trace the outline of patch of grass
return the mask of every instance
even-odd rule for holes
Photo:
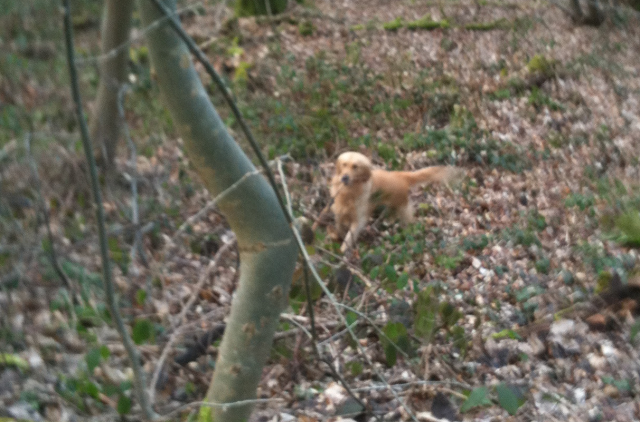
[[[470,236],[463,239],[462,244],[462,248],[466,251],[481,251],[488,246],[490,240],[488,236],[484,234],[477,236]]]
[[[541,111],[544,107],[548,107],[552,111],[565,111],[565,106],[557,102],[547,95],[540,89],[534,86],[531,90],[531,92],[528,98],[528,104],[533,105],[537,111]]]
[[[443,254],[435,256],[435,264],[438,266],[446,269],[452,271],[456,269],[459,266],[463,259],[463,255],[459,252],[454,255],[449,255]]]
[[[540,214],[537,210],[532,210],[527,216],[527,223],[528,229],[539,232],[545,229],[547,226],[546,220],[544,216]]]
[[[512,97],[512,93],[510,89],[506,88],[501,88],[489,94],[489,98],[493,100],[497,100],[499,101],[508,99]]]
[[[584,194],[576,192],[571,192],[565,200],[565,206],[568,208],[577,207],[582,211],[589,210],[593,215],[595,212],[594,207],[596,202],[593,194]]]
[[[300,34],[301,35],[307,37],[305,36],[310,36],[314,33],[315,29],[314,25],[309,21],[302,21],[298,26],[298,30]]]
[[[548,59],[544,55],[536,54],[531,58],[527,64],[527,68],[530,73],[534,73],[546,75],[551,75],[554,73],[557,63],[553,60]]]
[[[629,254],[612,255],[601,245],[585,242],[574,247],[574,253],[581,258],[585,264],[592,268],[595,274],[599,274],[610,269],[616,269],[619,275],[625,280],[628,269],[633,268],[635,262],[635,258]]]
[[[449,125],[446,129],[438,130],[429,130],[422,134],[408,133],[404,137],[402,147],[407,150],[426,150],[428,155],[439,163],[462,165],[467,164],[478,164],[490,167],[495,167],[518,173],[529,167],[530,164],[524,155],[513,144],[506,142],[501,142],[489,137],[484,131],[479,130],[473,117],[469,111],[459,106],[454,106]]]
[[[529,229],[524,230],[518,227],[509,228],[502,231],[502,238],[507,241],[511,242],[515,245],[521,245],[525,247],[536,245],[541,246],[541,242],[535,232]]]

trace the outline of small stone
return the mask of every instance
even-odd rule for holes
[[[586,397],[586,392],[584,388],[576,388],[573,392],[574,402],[579,405],[585,403]]]
[[[603,391],[605,395],[611,398],[615,398],[619,396],[620,393],[618,389],[614,386],[610,384],[606,384],[603,390]]]
[[[473,256],[472,262],[472,266],[477,269],[481,267],[481,262],[478,258],[474,257]]]
[[[613,347],[610,341],[605,340],[600,344],[600,348],[602,353],[606,358],[610,359],[614,359],[617,357],[618,353],[617,348]]]
[[[531,352],[534,356],[539,357],[545,353],[546,349],[544,344],[536,335],[532,335],[528,338],[528,342],[531,347]]]
[[[325,397],[329,400],[334,403],[339,403],[346,399],[346,390],[339,384],[334,382],[329,385],[324,391]]]
[[[295,421],[296,419],[296,417],[290,414],[286,413],[280,413],[280,419],[278,419],[282,422],[286,422]]]
[[[592,353],[590,353],[587,357],[587,359],[589,363],[594,370],[602,370],[606,367],[607,363],[605,358],[596,354]]]
[[[19,420],[29,420],[38,422],[43,421],[43,419],[38,412],[34,409],[32,405],[26,402],[20,401],[11,406],[7,410],[9,416]]]
[[[589,316],[585,321],[588,325],[590,329],[600,331],[604,331],[606,327],[606,319],[604,315],[598,313],[593,315]]]
[[[36,370],[41,368],[44,367],[44,362],[42,358],[38,352],[34,349],[32,349],[34,348],[30,349],[28,354],[27,359],[31,368],[31,369]]]
[[[572,320],[567,319],[563,320],[557,321],[551,325],[550,332],[551,336],[564,336],[574,331],[575,327],[575,322]]]

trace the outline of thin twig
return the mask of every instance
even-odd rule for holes
[[[329,300],[336,310],[341,321],[345,326],[358,349],[369,365],[374,373],[388,386],[394,398],[398,401],[413,420],[417,422],[416,417],[404,402],[390,386],[381,373],[377,370],[361,345],[351,326],[348,323],[340,311],[341,304],[337,301],[317,272],[311,261],[300,235],[299,231],[295,225],[291,225],[293,232],[306,265],[305,268],[309,269]],[[351,397],[352,397],[365,409],[364,403],[355,395],[341,375],[336,370],[331,363],[321,358],[330,368],[334,376],[343,386]],[[318,338],[314,338],[314,347],[320,358],[320,353],[315,342]],[[307,288],[307,297],[310,298],[310,289]],[[282,178],[283,185],[286,184],[286,179]],[[312,335],[315,331],[315,327],[312,326]],[[309,306],[311,314],[313,306]]]
[[[140,29],[137,33],[135,37],[132,37],[128,40],[110,50],[99,55],[81,58],[77,58],[75,62],[77,66],[82,66],[90,64],[99,63],[116,57],[119,52],[130,47],[135,41],[142,40],[147,33],[163,24],[169,17],[165,17],[160,19],[159,19],[146,27]],[[197,9],[203,7],[202,3],[195,3],[180,9],[176,10],[176,15],[180,16],[185,12]]]
[[[230,91],[201,50],[189,35],[183,29],[171,10],[159,0],[152,0],[156,7],[166,16],[170,17],[169,22],[176,33],[185,43],[191,52],[199,61],[216,84],[227,102],[246,137],[265,171],[268,180],[273,189],[285,217],[289,223],[300,251],[304,257],[305,263],[337,311],[342,322],[348,327],[347,321],[339,310],[336,300],[313,266],[299,232],[293,223],[293,216],[289,214],[287,208],[279,191],[273,173],[269,167],[268,163],[231,95]],[[349,327],[349,332],[363,356],[377,376],[388,384],[381,373],[375,367],[356,337],[355,333]],[[394,397],[410,415],[411,419],[417,422],[416,417],[404,402],[389,385],[389,389]]]
[[[312,274],[329,300],[333,307],[337,310],[338,316],[343,324],[345,325],[356,346],[375,374],[388,388],[394,397],[406,411],[413,421],[419,422],[411,410],[392,388],[390,384],[385,379],[383,375],[375,366],[358,340],[357,336],[355,334],[340,311],[340,305],[337,301],[334,296],[323,281],[313,265],[311,264],[311,260],[307,252],[298,230],[293,226],[292,228],[297,242],[305,260],[309,263],[309,268]]]
[[[157,421],[163,421],[172,420],[178,414],[186,410],[196,407],[218,407],[224,409],[252,404],[270,403],[277,402],[282,402],[286,400],[279,398],[271,398],[269,399],[252,399],[226,403],[220,403],[203,401],[199,402],[192,402],[182,406],[174,410],[169,413],[158,418]]]
[[[92,190],[95,204],[103,272],[104,286],[108,307],[124,345],[131,363],[134,376],[135,391],[145,419],[150,420],[154,419],[155,414],[149,403],[145,388],[144,373],[141,367],[139,354],[134,345],[128,333],[123,320],[119,312],[112,276],[106,234],[104,209],[99,184],[95,159],[87,125],[84,116],[78,80],[77,70],[75,64],[75,56],[73,40],[73,29],[71,21],[70,0],[63,0],[65,38],[71,88],[76,113],[80,129],[83,146],[89,167]]]
[[[362,273],[358,267],[350,262],[342,256],[340,256],[325,248],[320,247],[316,247],[317,250],[333,257],[341,261],[342,264],[349,267],[350,271],[361,279],[365,284],[369,288],[373,288],[373,283],[367,276]]]
[[[221,257],[236,243],[233,241],[229,241],[220,248],[214,257],[209,263],[206,269],[201,275],[197,283],[194,288],[193,293],[183,308],[177,319],[178,322],[182,321],[198,296],[198,292],[202,289],[202,287],[209,277],[215,270]],[[171,335],[160,356],[157,363],[149,386],[150,404],[153,405],[155,398],[155,388],[159,378],[164,362],[167,358],[173,344],[177,339],[181,333],[181,329],[176,329]]]
[[[181,225],[173,236],[175,239],[179,236],[190,226],[199,220],[216,206],[217,203],[243,183],[250,177],[260,174],[260,171],[256,170],[244,174],[243,176],[210,201],[200,210],[197,213],[190,217]]]
[[[304,279],[304,284],[311,329],[311,334],[314,352],[319,360],[325,362],[332,374],[332,377],[340,383],[351,397],[361,406],[363,410],[367,408],[360,398],[355,395],[346,381],[328,359],[323,358],[318,346],[318,340],[315,322],[314,309],[309,280],[309,269],[310,261],[305,259],[303,263]],[[278,159],[278,167],[284,192],[287,199],[287,210],[290,214],[293,219],[291,200],[288,194],[288,189],[285,176],[281,166],[281,161]],[[297,229],[295,224],[291,224],[293,231],[297,234]]]
[[[443,381],[434,381],[422,380],[420,381],[415,381],[406,383],[394,384],[393,388],[400,391],[410,387],[419,386],[457,386],[469,390],[473,387],[463,382],[445,380]],[[378,391],[387,389],[387,386],[383,384],[374,384],[369,386],[353,389],[356,391],[361,392],[365,392]]]
[[[282,166],[282,162],[280,159],[276,159],[277,167],[281,180],[282,184],[287,205],[287,210],[290,215],[293,216],[292,204],[291,197],[286,184],[285,181],[285,175]],[[267,4],[268,4],[268,0],[267,0]]]
[[[372,326],[379,336],[383,338],[387,341],[399,352],[406,358],[410,356],[403,350],[382,331],[375,322],[364,313],[359,311],[353,307],[340,303],[339,305],[347,310],[352,312],[358,315],[366,320]]]
[[[130,150],[130,161],[129,165],[133,169],[132,174],[128,178],[131,185],[132,199],[131,197],[132,220],[132,224],[136,227],[133,244],[131,250],[131,262],[135,262],[136,250],[141,262],[146,268],[150,267],[144,251],[142,241],[142,232],[140,224],[138,201],[137,176],[137,150],[135,144],[131,138],[129,128],[125,117],[124,104],[124,96],[130,88],[125,84],[119,90],[117,104],[123,135]]]
[[[25,137],[25,148],[29,161],[38,197],[38,203],[47,232],[47,236],[49,241],[49,247],[47,248],[48,255],[54,270],[62,282],[71,294],[72,300],[75,305],[80,303],[73,288],[72,284],[59,263],[55,246],[55,240],[51,229],[48,209],[44,200],[41,184],[37,167],[35,160],[31,152],[30,142],[31,140],[31,134],[27,133]]]
[[[336,195],[332,196],[329,201],[325,207],[320,213],[317,218],[312,227],[312,231],[315,232],[319,225],[324,214],[327,213],[333,204],[335,200],[335,197],[345,185],[341,184],[336,193]]]
[[[287,211],[285,203],[279,191],[274,175],[269,166],[267,161],[249,127],[232,97],[230,90],[208,60],[205,55],[192,38],[182,28],[173,11],[169,8],[160,0],[152,0],[156,6],[165,16],[169,17],[169,22],[172,27],[178,36],[183,40],[190,51],[203,66],[205,70],[216,84],[241,128],[265,172],[268,180],[274,192],[285,217],[289,224],[293,223],[293,218]]]

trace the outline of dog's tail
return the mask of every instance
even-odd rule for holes
[[[459,172],[455,167],[445,166],[433,166],[410,172],[402,172],[404,176],[411,186],[434,182],[439,183],[452,181],[453,179],[457,178]]]

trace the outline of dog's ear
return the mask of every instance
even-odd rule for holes
[[[361,176],[362,181],[367,181],[371,178],[372,172],[371,166],[367,165],[361,165],[360,168]]]

